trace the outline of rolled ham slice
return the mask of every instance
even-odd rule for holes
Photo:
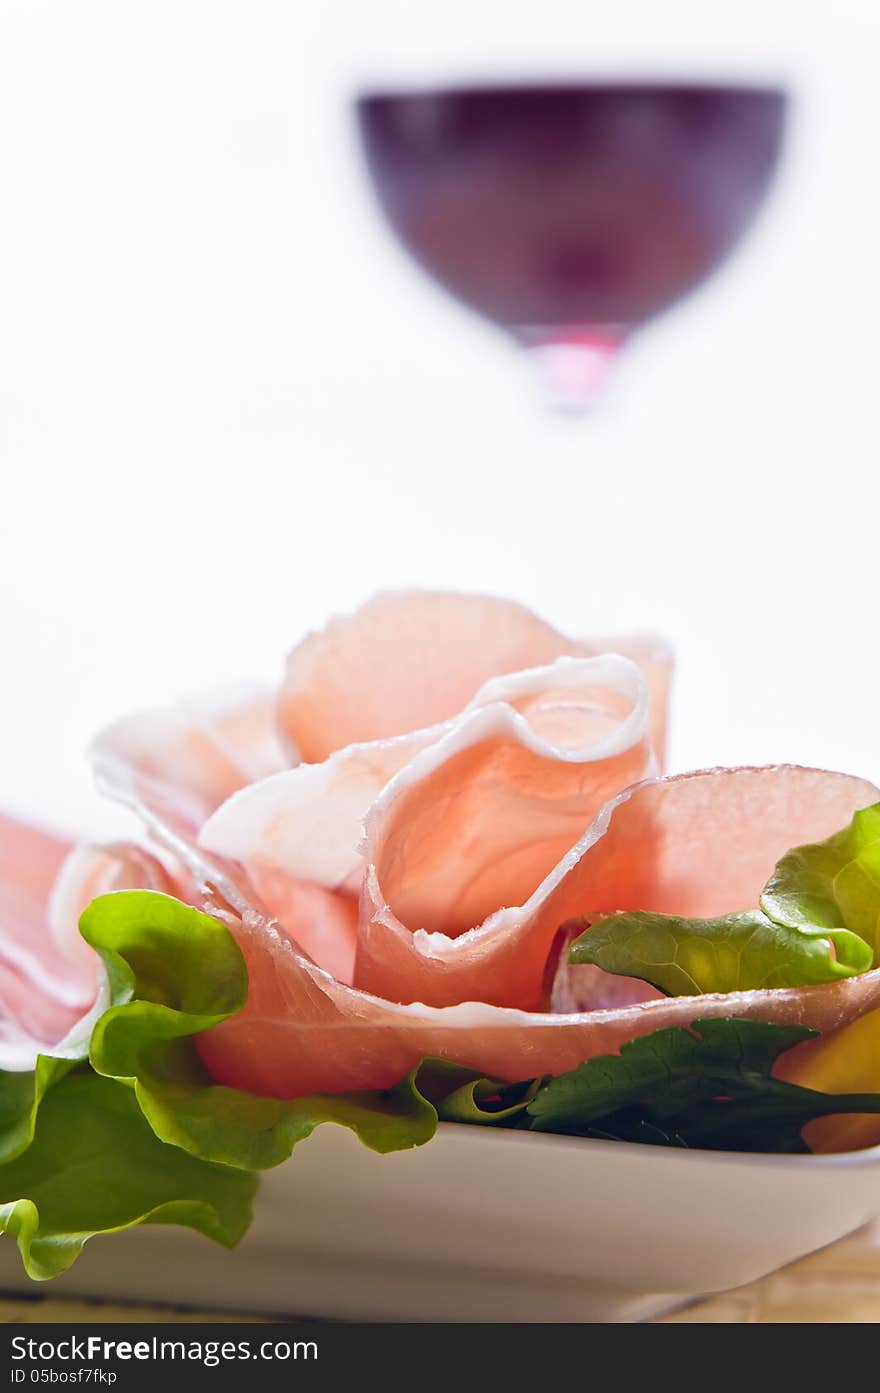
[[[424,751],[455,731],[476,726],[463,718],[492,705],[491,728],[511,717],[512,742],[543,761],[544,772],[558,765],[558,788],[537,789],[532,775],[532,808],[554,797],[557,818],[569,823],[564,832],[570,845],[583,830],[586,787],[600,788],[600,796],[585,804],[592,813],[609,794],[647,772],[647,694],[637,666],[624,658],[614,656],[589,659],[562,658],[547,666],[488,680],[456,718],[401,736],[339,748],[319,765],[302,764],[242,788],[219,806],[198,835],[202,848],[257,868],[287,873],[332,888],[358,889],[363,871],[362,838],[363,820],[388,783]],[[502,773],[506,792],[523,771],[511,769]],[[547,826],[528,829],[532,841],[543,841]],[[613,759],[625,754],[626,743],[639,750],[630,758]],[[606,741],[612,732],[619,747],[616,756]]]
[[[412,590],[378,595],[351,616],[332,620],[323,630],[309,635],[290,653],[279,703],[279,723],[290,748],[302,762],[319,763],[347,745],[379,741],[436,725],[458,714],[488,679],[548,664],[561,656],[590,657],[616,651],[630,657],[641,666],[649,688],[653,743],[659,762],[663,762],[671,655],[668,645],[654,636],[583,640],[566,636],[514,601],[480,595]]]
[[[92,899],[100,895],[126,889],[149,889],[172,895],[180,895],[182,887],[155,855],[134,844],[118,842],[106,845],[82,843],[72,848],[61,867],[46,901],[46,915],[52,946],[69,962],[77,966],[88,987],[85,999],[92,1000],[97,983],[97,962],[95,952],[80,935],[78,928],[79,917]]]
[[[445,723],[407,735],[346,746],[319,764],[302,763],[239,789],[217,807],[197,836],[201,848],[238,861],[248,868],[255,886],[271,875],[286,875],[333,889],[348,888],[357,894],[364,866],[361,850],[364,817],[383,787],[418,753],[443,735],[451,723]]]
[[[438,739],[463,710],[508,699],[504,690],[491,691],[495,677],[568,653],[594,655],[604,645],[570,640],[517,604],[485,597],[412,592],[379,597],[349,619],[334,621],[323,633],[310,636],[292,655],[278,711],[288,754],[281,753],[267,698],[195,712],[147,712],[116,724],[93,744],[92,756],[101,789],[139,812],[151,834],[201,877],[220,860],[238,862],[229,879],[246,876],[249,891],[289,934],[295,920],[298,945],[343,981],[353,981],[356,943],[356,905],[364,869],[359,847],[363,817],[382,789],[414,756]],[[633,654],[651,689],[649,716],[652,746],[663,747],[671,659],[660,640],[635,638],[614,645]],[[310,893],[316,912],[308,916],[298,908]]]
[[[111,847],[73,847],[66,839],[0,814],[0,1069],[15,1071],[32,1069],[40,1051],[63,1057],[75,1057],[89,1038],[92,1024],[108,1002],[107,984],[97,955],[79,938],[77,927],[80,914],[97,892],[133,886],[175,892],[177,887],[159,861],[136,846],[121,843]]]
[[[71,845],[63,837],[0,814],[0,1069],[13,1070],[31,1067],[39,1043],[60,1040],[75,1023],[88,1003],[88,985],[81,974],[54,952],[47,925],[46,908],[52,887]]]
[[[880,1007],[880,970],[823,986],[653,1000],[612,1009],[557,1015],[472,1002],[443,1007],[394,1003],[335,981],[256,914],[232,915],[218,907],[237,937],[248,964],[250,990],[246,1008],[197,1040],[207,1067],[218,1081],[272,1096],[293,1097],[315,1092],[389,1087],[425,1055],[444,1056],[492,1076],[513,1080],[563,1072],[598,1054],[616,1052],[628,1040],[665,1026],[685,1026],[700,1018],[737,1017],[800,1024],[831,1034]],[[647,782],[615,799],[600,812],[590,833],[564,858],[543,908],[555,924],[589,909],[645,908],[690,915],[708,915],[756,904],[767,875],[782,852],[799,843],[820,840],[847,823],[855,809],[877,800],[878,790],[861,779],[781,765],[764,769],[719,770]]]
[[[88,753],[100,788],[147,820],[151,830],[168,830],[188,842],[194,841],[208,816],[237,789],[287,766],[288,761],[280,747],[275,724],[274,701],[267,693],[229,694],[178,709],[140,712],[116,722],[93,741]]]
[[[545,965],[556,924],[548,929],[540,910],[552,888],[555,869],[614,793],[654,771],[647,726],[647,690],[635,664],[617,655],[594,659],[561,659],[551,666],[486,684],[481,702],[413,760],[386,787],[368,813],[365,842],[366,869],[355,973],[355,984],[393,1001],[419,1001],[440,1007],[471,999],[534,1010],[541,1002]]]
[[[388,788],[369,815],[368,864],[355,976],[355,983],[387,999],[442,1005],[470,999],[537,1010],[541,1003],[546,962],[558,927],[574,916],[635,908],[702,918],[753,907],[776,862],[791,846],[822,839],[848,822],[854,808],[873,801],[875,789],[864,781],[809,770],[751,769],[691,774],[627,790],[605,805],[570,851],[563,836],[545,841],[535,791],[516,767],[506,789],[489,763],[489,790],[504,788],[493,818],[479,805],[481,744],[477,731],[469,744],[464,726],[412,764]],[[512,899],[536,852],[549,851],[545,876],[518,909],[497,909],[474,931],[461,932],[461,925],[509,889]],[[517,834],[522,836],[524,864],[516,864]],[[469,848],[456,863],[456,849]],[[532,828],[538,847],[528,842]]]
[[[277,919],[280,930],[341,980],[352,980],[357,922],[357,897],[345,892],[337,894],[273,866],[252,862],[247,876],[243,866],[227,866],[221,858],[205,856],[197,846],[200,831],[215,809],[252,782],[261,789],[286,763],[275,729],[274,703],[263,693],[189,704],[178,711],[147,711],[121,720],[93,741],[90,756],[100,790],[135,812],[155,841],[172,855],[178,867],[186,870],[190,890],[182,898],[198,897],[204,885],[210,884],[223,900],[243,912],[256,902],[265,916]]]
[[[365,868],[361,844],[362,819],[369,814],[361,923],[355,942],[355,917],[337,918],[337,933],[311,933],[312,925],[299,914],[299,942],[323,968],[359,985],[395,1000],[420,1000],[439,1007],[470,998],[523,1007],[539,1003],[547,943],[529,941],[533,891],[614,793],[655,769],[647,728],[647,691],[638,667],[624,656],[561,658],[546,666],[488,680],[458,718],[405,736],[342,748],[319,765],[301,765],[241,789],[217,809],[202,830],[198,846],[242,863],[260,897],[289,930],[300,890],[289,878],[356,891]],[[525,906],[498,915],[505,904]]]

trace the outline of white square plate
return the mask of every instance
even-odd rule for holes
[[[56,1293],[138,1299],[249,1311],[368,1320],[481,1321],[632,1321],[667,1310],[696,1297],[743,1284],[834,1240],[880,1214],[880,1147],[834,1156],[781,1156],[693,1151],[446,1124],[426,1147],[382,1156],[367,1150],[347,1130],[327,1124],[297,1147],[290,1162],[262,1176],[253,1228],[237,1250],[229,1252],[186,1230],[155,1226],[92,1241],[72,1269],[52,1285]],[[16,1248],[8,1237],[0,1245],[0,1287],[35,1291],[21,1272]]]

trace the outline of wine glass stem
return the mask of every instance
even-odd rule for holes
[[[520,336],[537,371],[545,401],[553,410],[579,415],[591,411],[604,390],[610,371],[623,342],[623,335],[620,331],[602,329],[542,337],[534,333]]]

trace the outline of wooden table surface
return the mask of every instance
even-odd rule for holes
[[[696,1304],[684,1310],[659,1318],[664,1323],[880,1323],[880,1221],[875,1221],[858,1232],[756,1282]]]
[[[750,1285],[697,1303],[659,1319],[660,1323],[880,1323],[880,1220],[831,1246]],[[0,1297],[0,1323],[51,1321],[70,1323],[108,1322],[207,1321],[227,1323],[252,1322],[261,1318],[249,1314],[61,1300],[48,1293],[30,1298]]]

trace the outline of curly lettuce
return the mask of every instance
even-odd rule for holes
[[[259,1170],[279,1164],[322,1122],[333,1122],[351,1129],[364,1144],[380,1153],[422,1144],[435,1134],[438,1112],[415,1086],[415,1071],[385,1091],[319,1096],[288,1101],[265,1098],[215,1084],[200,1062],[193,1037],[241,1008],[247,998],[247,971],[236,941],[223,924],[163,893],[132,890],[100,896],[83,913],[80,932],[102,957],[111,982],[110,1006],[93,1027],[87,1061],[40,1057],[33,1072],[0,1072],[0,1230],[15,1235],[27,1274],[40,1281],[66,1270],[90,1238],[143,1223],[180,1223],[231,1247],[248,1228]]]

